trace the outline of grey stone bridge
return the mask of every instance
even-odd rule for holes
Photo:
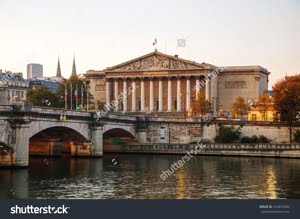
[[[147,134],[145,130],[149,123],[155,123],[155,120],[145,121],[145,117],[139,117],[114,114],[109,114],[103,117],[98,122],[94,118],[94,112],[74,111],[49,108],[40,108],[34,107],[29,111],[17,111],[7,108],[0,108],[0,166],[28,166],[29,162],[29,155],[47,155],[49,156],[61,154],[62,150],[70,152],[73,156],[82,156],[101,157],[103,154],[103,137],[107,132],[112,136],[128,136],[138,143],[146,143]],[[170,120],[170,123],[184,124],[185,121]],[[199,122],[195,121],[190,123],[195,124],[199,127]]]

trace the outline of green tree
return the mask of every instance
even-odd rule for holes
[[[211,103],[205,99],[205,95],[202,93],[198,93],[197,95],[197,99],[194,101],[190,110],[191,114],[191,116],[202,116],[210,112],[211,108]]]
[[[247,105],[245,101],[242,97],[238,97],[232,105],[232,113],[235,118],[239,118],[238,117],[242,118],[243,115],[247,115],[250,110],[250,106],[248,104]]]
[[[27,101],[31,103],[35,106],[48,107],[58,108],[61,107],[61,101],[58,96],[54,93],[51,92],[47,87],[43,86],[39,86],[32,89],[27,92]]]
[[[297,115],[299,114],[300,110],[300,74],[292,76],[287,76],[283,79],[282,79],[273,86],[274,100],[274,107],[276,111],[280,114],[280,117],[281,121],[285,121],[289,124],[290,143],[292,143],[292,135],[294,123],[297,121]]]

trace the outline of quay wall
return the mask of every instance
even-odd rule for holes
[[[134,145],[104,145],[104,152],[119,153],[134,153],[157,154],[183,154],[192,153],[195,155],[208,155],[231,156],[243,156],[266,157],[271,157],[294,158],[300,158],[300,144],[202,144],[162,144],[138,144]]]

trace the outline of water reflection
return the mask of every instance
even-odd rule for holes
[[[84,198],[95,199],[182,199],[189,198],[193,199],[240,198],[265,198],[269,199],[278,198],[300,198],[300,160],[292,159],[252,158],[226,157],[194,157],[164,181],[160,178],[161,173],[169,168],[171,164],[179,160],[182,156],[156,155],[123,155],[105,154],[104,159],[79,159],[67,157],[57,158],[44,158],[30,157],[30,168],[13,170],[7,169],[0,169],[0,198],[71,198],[80,199]],[[111,162],[114,158],[117,162]]]

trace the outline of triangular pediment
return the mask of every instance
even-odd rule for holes
[[[118,65],[109,68],[104,71],[132,71],[147,70],[151,71],[156,70],[162,70],[183,69],[203,69],[204,67],[203,65],[198,63],[186,60],[173,56],[168,55],[155,51],[155,52],[148,54]]]

